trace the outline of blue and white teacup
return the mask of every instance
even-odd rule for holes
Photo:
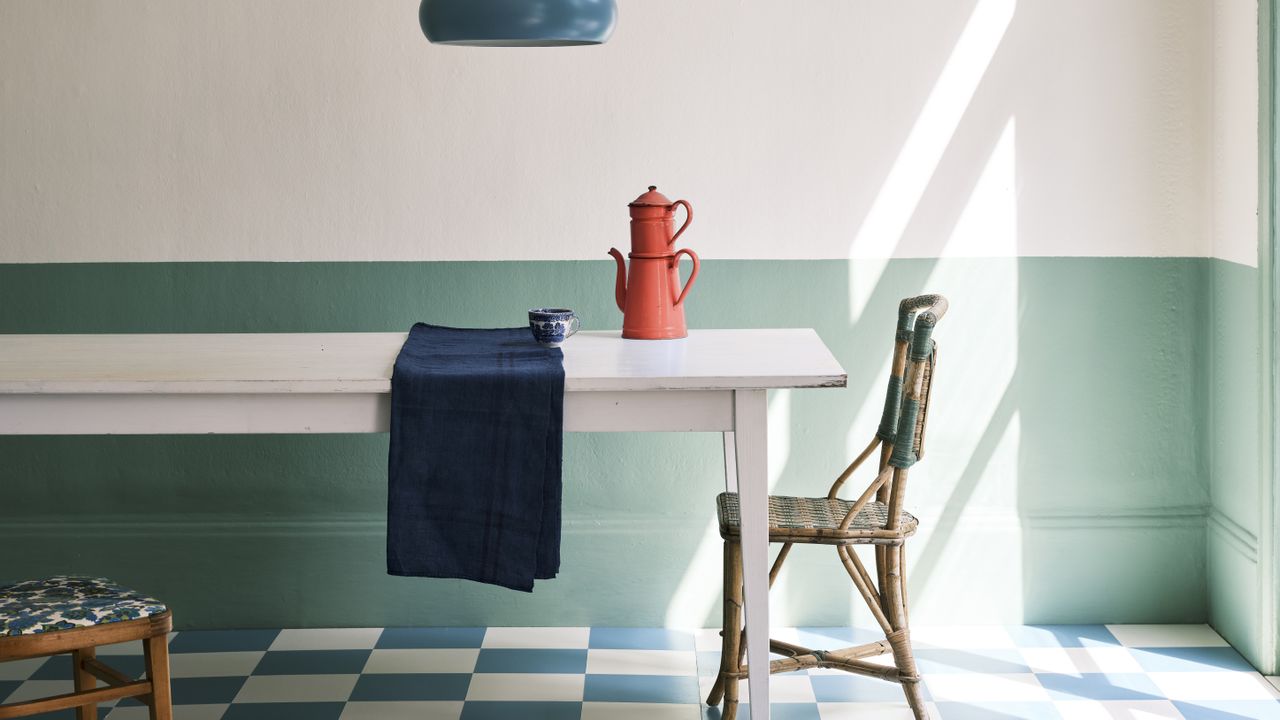
[[[578,331],[580,324],[579,319],[572,310],[563,308],[537,308],[528,310],[530,328],[535,339],[539,344],[549,347],[558,347],[566,340]]]

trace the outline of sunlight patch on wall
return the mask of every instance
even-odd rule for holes
[[[859,260],[850,266],[850,320],[857,322],[864,310],[918,205],[997,50],[1014,15],[1017,0],[980,0],[967,23],[849,249],[849,258]]]
[[[721,597],[723,552],[717,519],[713,516],[703,533],[697,549],[691,558],[669,603],[664,622],[667,627],[702,628],[714,616]],[[790,457],[792,409],[790,389],[770,392],[768,411],[768,484],[770,493],[775,488]],[[770,599],[771,616],[786,617],[785,600],[779,595]]]

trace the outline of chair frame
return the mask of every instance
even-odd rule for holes
[[[876,436],[830,486],[826,498],[834,501],[845,482],[880,448],[877,475],[848,510],[835,532],[828,529],[787,529],[769,540],[783,544],[768,574],[771,588],[794,544],[833,544],[844,568],[885,635],[885,639],[836,650],[818,650],[770,639],[770,651],[787,657],[770,661],[770,674],[822,667],[836,669],[900,684],[916,720],[929,719],[910,642],[906,571],[905,541],[916,529],[902,525],[903,505],[910,467],[923,455],[923,442],[937,354],[931,332],[948,309],[948,301],[940,295],[924,295],[903,300],[899,305],[898,324],[884,411]],[[722,720],[734,720],[738,703],[738,680],[745,678],[745,634],[742,628],[743,590],[740,535],[724,534],[724,616],[721,667],[706,703],[712,706],[725,702]],[[888,507],[887,522],[881,529],[855,529],[851,523],[873,498]],[[874,545],[876,574],[874,580],[852,546],[860,544]],[[894,665],[870,663],[869,658],[892,653]]]
[[[171,611],[140,619],[108,623],[86,627],[15,636],[0,636],[0,662],[72,653],[75,692],[29,701],[0,705],[0,719],[17,718],[76,707],[78,720],[97,720],[97,704],[134,696],[149,706],[151,720],[172,720],[172,708],[167,637],[172,628]],[[95,650],[99,646],[136,640],[143,641],[146,671],[145,680],[133,680],[97,659]],[[97,688],[97,680],[102,680],[107,687]]]

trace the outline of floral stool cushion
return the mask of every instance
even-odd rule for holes
[[[163,603],[120,586],[107,579],[72,576],[57,576],[46,579],[26,581],[0,587],[0,637],[42,633],[138,619],[160,614],[168,610]]]

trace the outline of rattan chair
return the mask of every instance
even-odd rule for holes
[[[0,705],[0,718],[16,718],[76,707],[78,720],[97,720],[97,704],[134,696],[149,706],[151,720],[172,720],[167,635],[172,625],[171,613],[164,604],[102,578],[59,576],[0,586],[0,662],[68,653],[72,654],[74,692],[51,697]],[[142,640],[147,674],[142,680],[131,678],[96,659],[97,646]],[[98,689],[96,680],[102,680],[107,686]]]
[[[937,347],[930,334],[949,306],[940,295],[926,295],[902,300],[884,412],[878,432],[861,454],[835,480],[824,498],[769,496],[769,542],[783,544],[768,575],[771,586],[794,544],[833,545],[842,564],[885,635],[885,639],[839,650],[815,650],[771,639],[770,651],[787,657],[770,662],[770,674],[814,668],[833,668],[901,684],[911,709],[918,720],[928,718],[910,643],[904,542],[917,531],[917,519],[902,509],[909,469],[921,456]],[[722,720],[736,718],[739,680],[746,677],[744,635],[742,629],[743,586],[742,582],[739,501],[736,493],[724,493],[717,498],[720,532],[724,542],[724,620],[720,672],[707,700],[712,707],[724,701]],[[848,478],[880,447],[877,476],[855,501],[836,497]],[[874,545],[875,571],[874,579],[854,549],[855,545]],[[867,658],[893,653],[893,666],[868,662]]]

